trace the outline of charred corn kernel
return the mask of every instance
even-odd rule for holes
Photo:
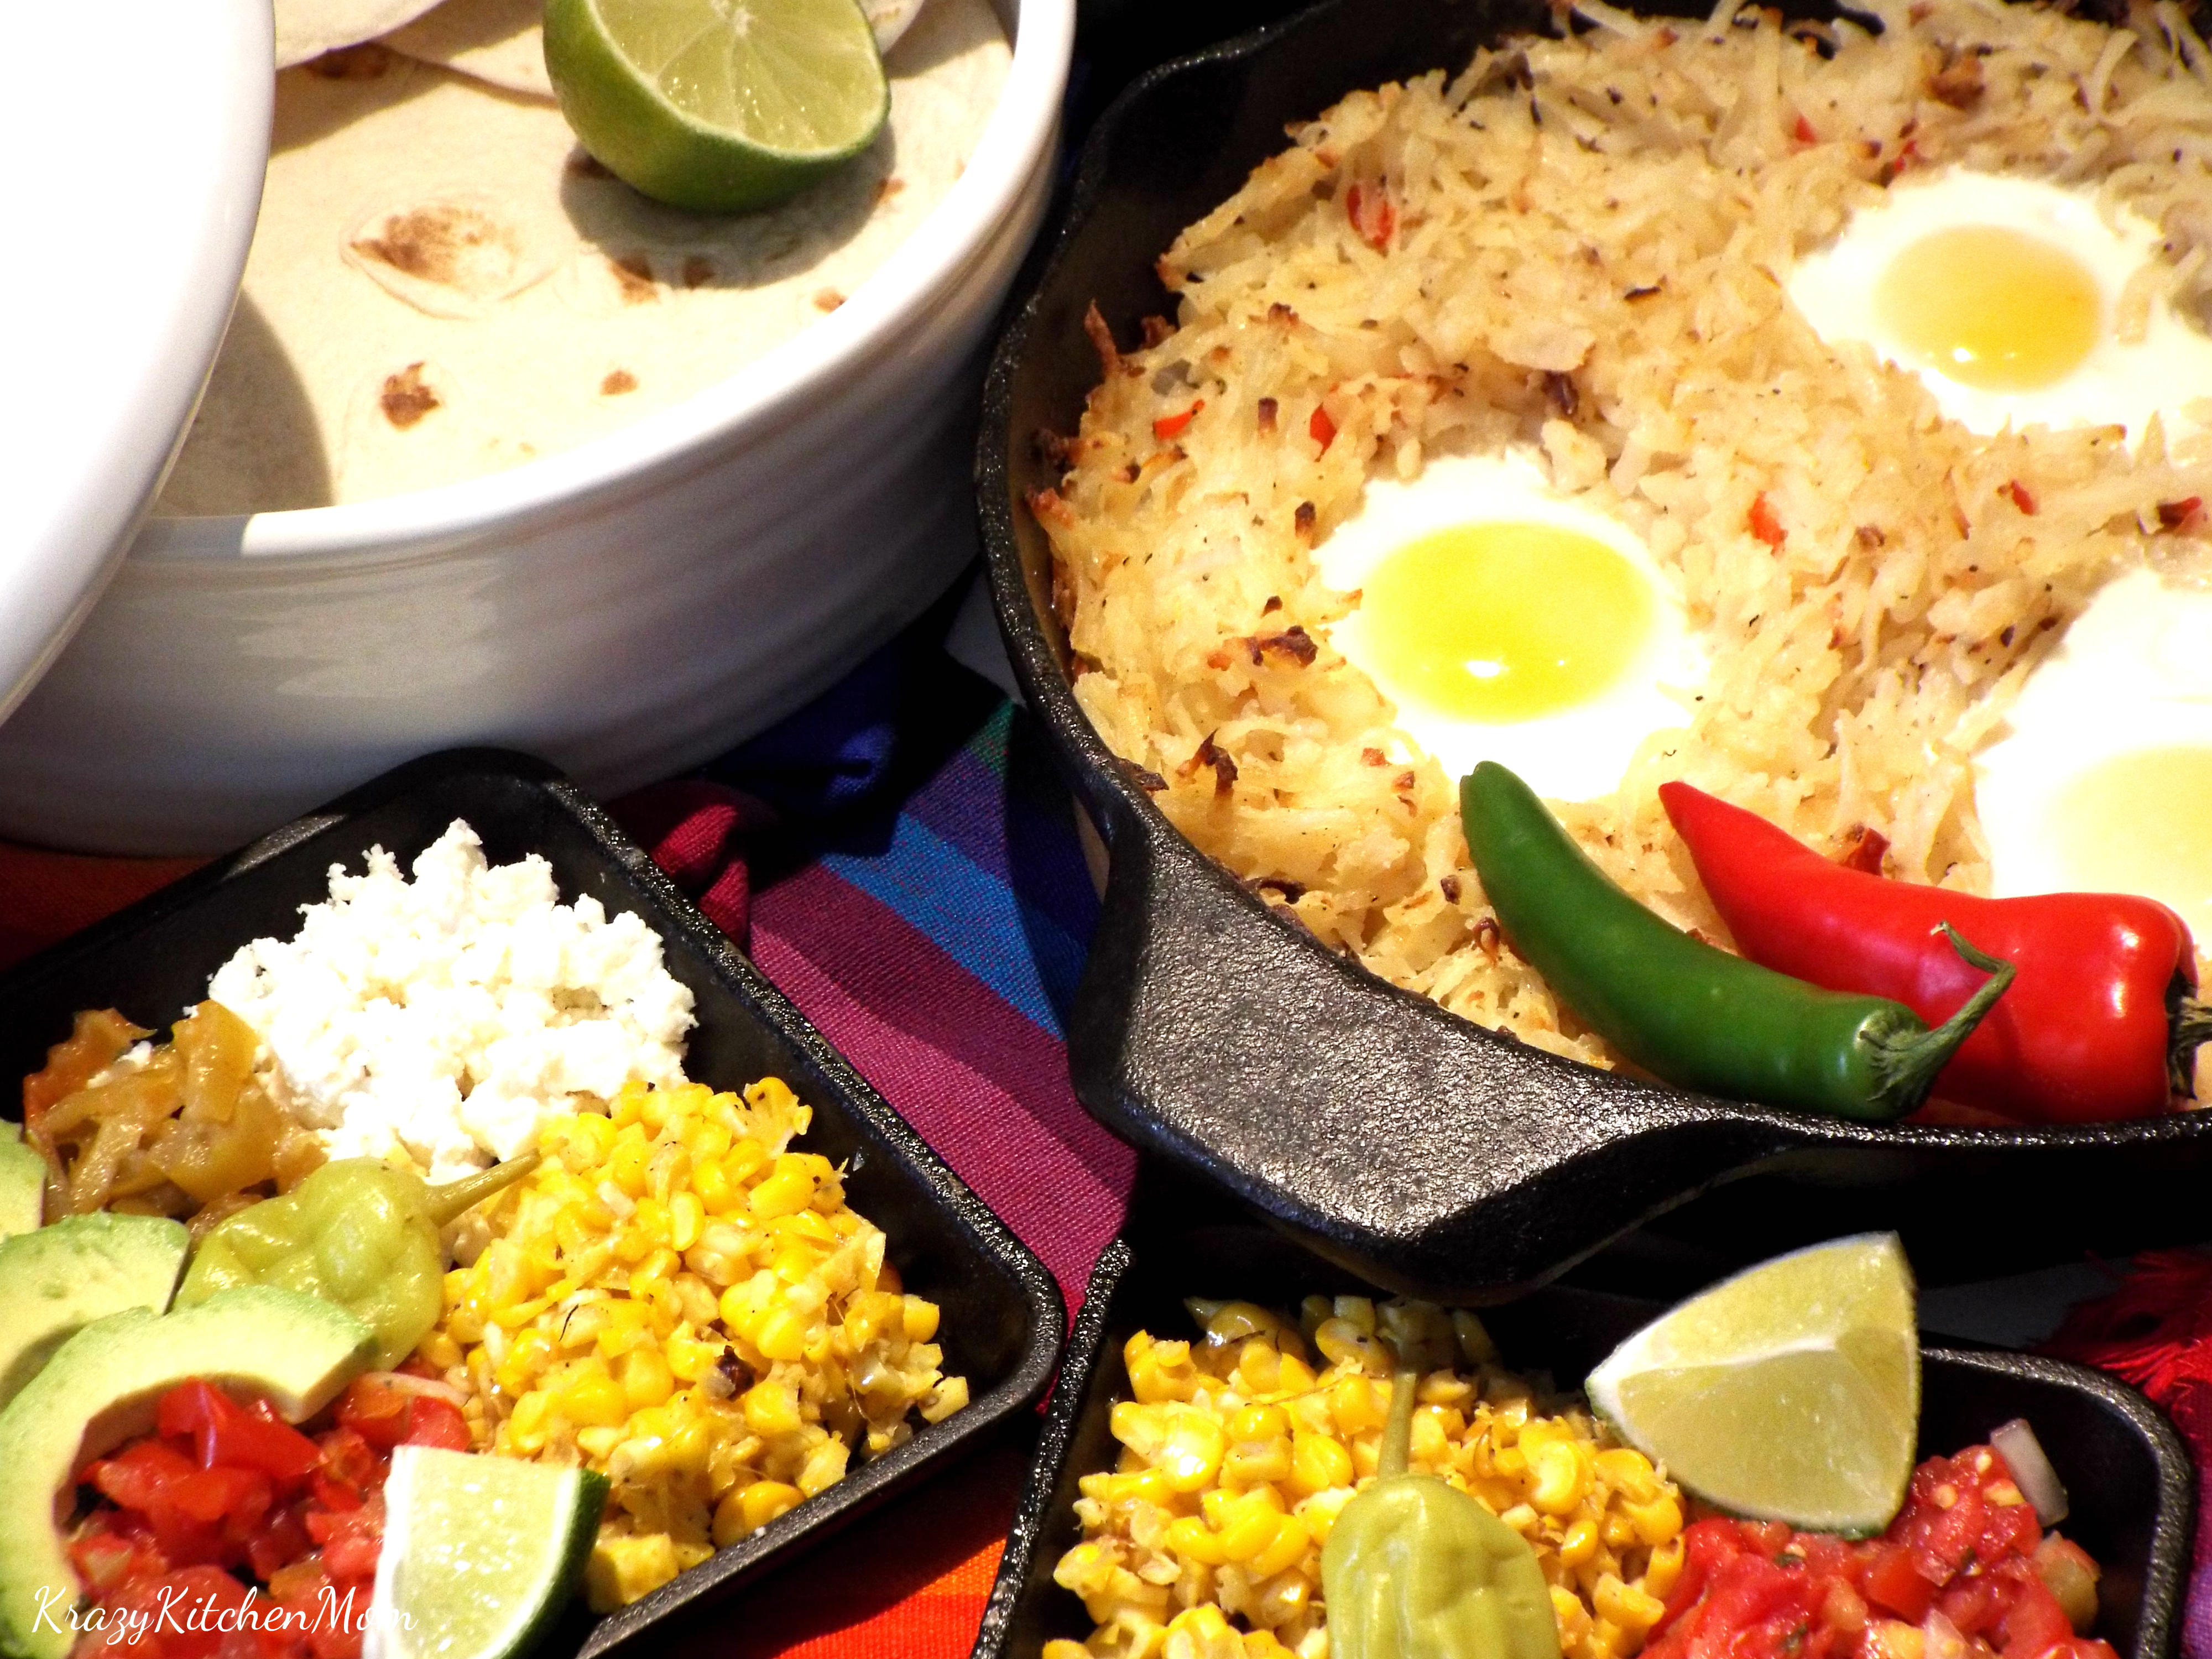
[[[1647,1547],[1654,1548],[1676,1537],[1681,1531],[1684,1519],[1679,1501],[1672,1493],[1662,1492],[1648,1503],[1626,1504],[1623,1510],[1634,1530],[1636,1540]]]
[[[1532,1471],[1535,1478],[1528,1499],[1535,1508],[1546,1514],[1560,1517],[1573,1512],[1589,1487],[1589,1475],[1575,1444],[1554,1442],[1543,1445],[1532,1460]]]
[[[1176,1553],[1209,1567],[1224,1565],[1228,1559],[1216,1534],[1200,1517],[1186,1516],[1170,1522],[1165,1537],[1166,1547]]]
[[[1626,1630],[1640,1632],[1649,1629],[1665,1614],[1665,1603],[1645,1590],[1626,1583],[1612,1572],[1601,1575],[1592,1598],[1594,1607],[1601,1617]]]
[[[1557,1553],[1561,1564],[1569,1568],[1578,1568],[1595,1556],[1601,1541],[1598,1528],[1595,1522],[1586,1516],[1577,1520],[1568,1529],[1560,1540]]]

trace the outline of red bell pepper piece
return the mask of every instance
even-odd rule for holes
[[[1960,957],[1939,927],[1948,921],[1986,952],[2015,963],[2018,979],[1938,1075],[1935,1094],[2027,1121],[2074,1122],[2141,1116],[2168,1109],[2175,1092],[2186,1093],[2195,1048],[2212,1035],[2212,1012],[2196,1000],[2196,955],[2187,925],[2169,907],[2137,896],[2069,893],[1990,900],[1841,867],[1755,815],[1676,781],[1660,787],[1660,797],[1739,950],[1751,961],[1832,989],[1892,997],[1936,1024],[1963,1004],[1985,977]]]

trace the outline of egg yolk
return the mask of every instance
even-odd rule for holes
[[[2177,910],[2200,939],[2212,926],[2212,747],[2173,744],[2115,755],[2083,771],[2069,786],[2053,810],[2051,829],[2069,878],[2085,890],[2130,892],[2160,900]]]
[[[1615,550],[1590,537],[1542,523],[1491,522],[1440,529],[1404,544],[1380,562],[1363,584],[1361,608],[1373,649],[1398,696],[1464,721],[1496,725],[1530,720],[1584,702],[1621,676],[1635,660],[1652,623],[1655,604],[1648,580]]]
[[[2094,347],[2101,324],[2101,296],[2089,270],[2063,248],[2027,233],[2005,227],[1978,225],[1951,228],[1921,238],[1894,258],[1878,281],[1875,295],[1875,313],[1906,349],[1950,380],[1980,391],[2024,391],[2051,386],[2075,370]]]

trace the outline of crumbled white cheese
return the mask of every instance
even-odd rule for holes
[[[546,1118],[605,1101],[629,1082],[679,1083],[684,1036],[692,1024],[692,994],[665,970],[659,938],[635,915],[609,916],[591,896],[562,905],[548,863],[534,854],[513,865],[488,866],[477,834],[459,819],[414,862],[411,884],[388,852],[373,847],[362,876],[331,867],[329,901],[302,907],[303,927],[290,941],[260,938],[240,950],[213,976],[209,993],[252,1025],[272,1056],[278,1089],[335,1157],[404,1155],[434,1182],[528,1150]]]

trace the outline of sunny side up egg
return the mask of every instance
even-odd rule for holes
[[[2071,624],[2057,650],[2034,671],[2008,714],[2008,732],[1977,756],[1977,804],[1990,851],[1992,891],[2000,896],[2053,891],[2129,892],[2158,899],[2179,912],[2199,942],[2212,942],[2212,592],[2170,586],[2151,571],[2138,569],[2109,582]]]
[[[1399,728],[1457,779],[1485,758],[1508,765],[1544,796],[1581,801],[1614,791],[1635,750],[1650,732],[1686,725],[1686,702],[1666,689],[1701,684],[1707,665],[1686,623],[1678,589],[1625,525],[1553,495],[1534,459],[1513,454],[1432,459],[1414,481],[1370,481],[1358,514],[1338,526],[1316,552],[1323,581],[1360,596],[1356,609],[1331,629],[1332,642],[1397,703]]]
[[[2042,425],[2119,424],[2138,441],[2153,411],[2161,412],[2169,433],[2185,422],[2185,405],[2212,393],[2212,339],[2175,312],[2162,295],[2150,301],[2140,338],[2123,337],[2122,294],[2136,272],[2163,254],[2157,228],[2131,211],[2105,216],[2092,192],[2030,178],[1954,169],[1923,181],[1899,182],[1876,204],[1855,212],[1834,240],[1798,262],[1787,282],[1790,299],[1826,344],[1865,342],[1881,359],[1917,374],[1944,415],[1978,434]]]

